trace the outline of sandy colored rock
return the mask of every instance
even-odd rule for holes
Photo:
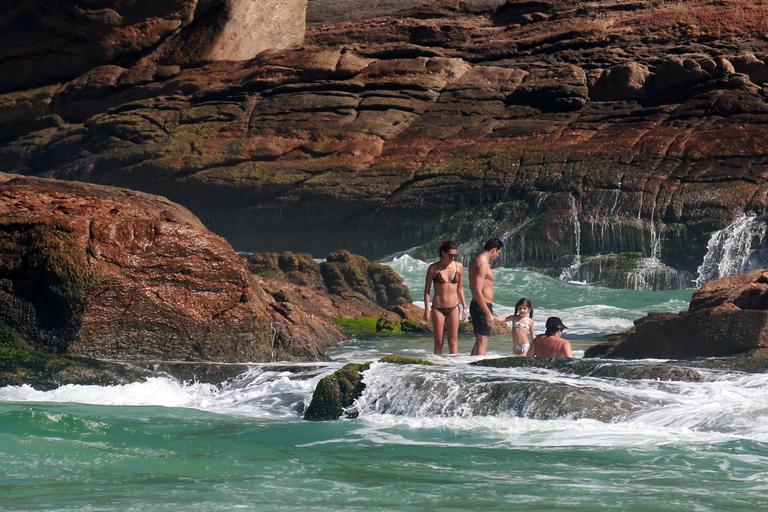
[[[195,0],[173,0],[169,2],[141,2],[118,0],[95,3],[83,0],[53,4],[38,0],[23,0],[0,8],[0,91],[22,88],[72,79],[94,67],[129,61],[138,61],[146,69],[159,62],[164,65],[198,63],[202,61],[247,60],[268,48],[285,48],[301,44],[304,37],[307,0],[213,0],[202,2]]]

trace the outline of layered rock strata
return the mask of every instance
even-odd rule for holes
[[[636,321],[634,327],[624,336],[614,342],[592,347],[585,352],[585,357],[597,356],[632,359],[651,358],[683,359],[739,355],[748,355],[764,359],[768,352],[768,270],[757,270],[749,274],[725,277],[707,283],[693,295],[688,311],[676,314],[670,313],[651,314]]]
[[[130,62],[97,67],[62,85],[19,90],[1,95],[0,164],[16,172],[120,185],[163,194],[187,206],[242,251],[297,250],[321,254],[342,246],[368,256],[379,256],[449,235],[467,243],[500,234],[508,241],[502,264],[536,267],[555,273],[576,263],[579,255],[638,253],[673,270],[694,273],[704,257],[709,236],[744,213],[761,213],[768,204],[767,159],[768,4],[763,2],[691,0],[683,2],[613,0],[586,3],[567,0],[515,1],[487,0],[418,2],[407,0],[363,4],[349,0],[311,0],[306,14],[310,20],[303,49],[264,52],[247,62],[222,62],[143,75]]]
[[[0,326],[15,345],[24,345],[55,353],[113,359],[159,359],[229,361],[260,361],[323,358],[322,348],[343,339],[339,331],[329,322],[295,306],[288,311],[267,291],[225,240],[207,230],[199,220],[186,209],[163,198],[129,190],[64,181],[0,174]]]

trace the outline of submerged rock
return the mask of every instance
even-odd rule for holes
[[[697,382],[702,380],[702,375],[694,369],[674,363],[630,363],[618,361],[606,361],[590,359],[574,359],[560,358],[548,359],[521,357],[504,357],[506,358],[486,359],[470,363],[474,366],[479,366],[503,368],[544,368],[577,375],[604,378],[616,378],[636,380],[645,379],[667,381],[678,381]]]
[[[0,323],[10,331],[16,343],[56,353],[111,359],[157,359],[225,361],[269,361],[275,359],[322,359],[322,348],[343,338],[331,323],[293,306],[289,310],[267,293],[226,241],[207,230],[188,210],[161,197],[117,188],[62,181],[0,174]]]
[[[356,399],[361,396],[366,386],[363,380],[363,372],[370,368],[371,362],[364,363],[351,363],[346,365],[332,374],[323,378],[316,387],[310,405],[304,413],[304,419],[313,421],[338,419],[343,416],[350,417],[356,417],[358,412],[350,409]],[[379,362],[400,365],[417,365],[432,366],[435,364],[423,359],[407,357],[396,354],[390,354],[380,359]]]
[[[394,364],[404,364],[409,365],[413,364],[418,365],[432,366],[436,363],[430,361],[418,358],[406,357],[401,355],[395,354],[390,354],[380,359],[380,362]]]

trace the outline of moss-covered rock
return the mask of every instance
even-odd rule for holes
[[[397,354],[390,354],[385,356],[380,359],[380,362],[393,364],[408,365],[419,365],[434,366],[435,363],[424,359],[408,357]]]
[[[544,368],[577,375],[606,378],[618,378],[635,380],[646,379],[655,380],[696,382],[702,380],[701,373],[692,368],[674,362],[666,363],[646,363],[607,361],[583,359],[510,357],[486,359],[469,363],[474,366],[478,366],[502,368]]]
[[[144,372],[121,364],[104,362],[85,358],[55,355],[21,347],[0,345],[0,387],[11,386],[29,385],[38,390],[50,390],[66,384],[93,385],[117,385],[144,380],[150,372]]]
[[[410,320],[397,321],[381,317],[360,316],[352,318],[342,317],[333,317],[334,324],[338,327],[346,334],[350,336],[363,335],[382,335],[412,333],[421,333],[429,331],[425,327],[423,323]]]
[[[351,292],[357,292],[384,308],[411,303],[410,292],[400,276],[388,266],[379,263],[371,262],[361,256],[353,254],[345,250],[340,250],[328,255],[325,262],[320,263],[320,272],[326,287],[329,293],[340,295]]]
[[[362,373],[369,368],[370,363],[359,364],[351,363],[346,365],[332,374],[321,379],[314,392],[312,400],[304,415],[304,420],[317,421],[338,419],[345,414],[345,409],[351,406],[356,398],[360,396],[365,388]]]

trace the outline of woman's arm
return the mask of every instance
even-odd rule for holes
[[[462,320],[466,320],[468,311],[467,309],[463,285],[463,265],[459,264],[458,271],[459,277],[457,285],[457,291],[460,304],[462,308],[462,312],[461,316]]]
[[[429,265],[426,275],[424,293],[424,314],[423,318],[425,322],[429,322],[430,314],[430,293],[435,269],[434,265]]]

